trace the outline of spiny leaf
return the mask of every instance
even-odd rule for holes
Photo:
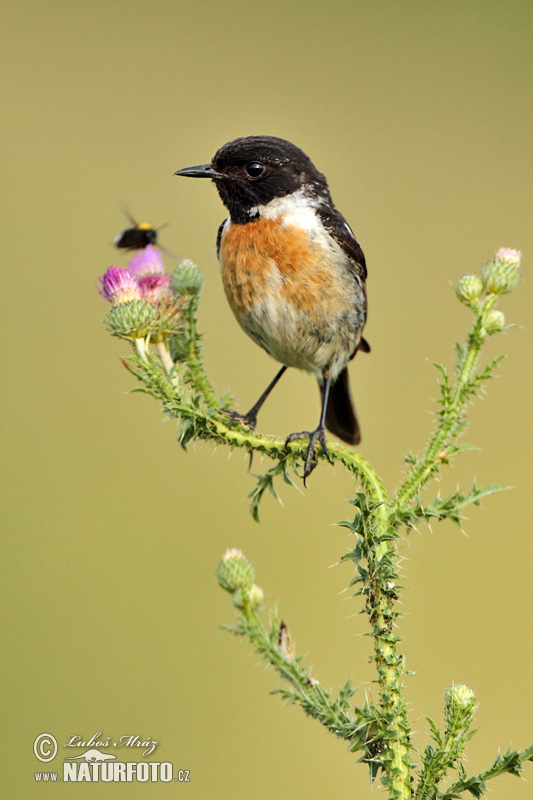
[[[413,507],[412,512],[416,517],[428,521],[432,519],[442,520],[447,518],[460,526],[463,518],[461,511],[466,507],[471,504],[479,506],[482,499],[497,492],[510,488],[503,485],[497,484],[490,484],[479,488],[474,481],[471,491],[464,495],[458,490],[452,494],[444,498],[437,496],[431,505],[423,506],[419,503]]]
[[[440,402],[445,408],[449,406],[452,396],[452,388],[450,383],[450,379],[447,371],[445,367],[440,363],[434,362],[434,365],[442,376],[442,382],[439,384],[441,392],[441,398]]]
[[[351,681],[347,681],[347,683],[340,689],[338,701],[339,705],[343,710],[347,710],[349,707],[349,701],[351,697],[355,694],[356,690],[351,686]]]
[[[179,437],[179,442],[181,446],[184,450],[187,450],[187,446],[190,441],[194,438],[196,432],[195,427],[194,421],[190,419],[183,421]]]
[[[456,368],[456,376],[458,377],[462,369],[464,363],[466,352],[464,347],[458,342],[456,342],[455,347],[457,355]]]
[[[502,755],[499,751],[493,764],[487,769],[475,776],[467,778],[463,768],[460,772],[460,780],[451,785],[441,796],[441,800],[452,800],[461,796],[464,791],[469,791],[476,799],[481,797],[485,794],[487,781],[502,774],[507,773],[520,777],[524,762],[533,760],[533,745],[520,752],[509,749]]]
[[[264,474],[253,474],[257,481],[257,485],[247,496],[251,498],[250,509],[253,517],[255,521],[259,522],[259,509],[260,503],[266,490],[268,490],[276,499],[280,499],[274,483],[276,477],[281,476],[284,482],[292,486],[296,486],[291,477],[287,469],[287,459],[280,459],[279,463],[272,467]]]

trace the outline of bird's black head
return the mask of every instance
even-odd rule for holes
[[[207,177],[215,181],[217,189],[234,222],[243,223],[253,218],[255,208],[266,205],[275,198],[286,196],[300,189],[312,198],[331,202],[326,179],[316,168],[304,152],[289,141],[271,136],[251,136],[236,139],[226,144],[217,151],[211,163],[181,170],[174,174],[192,177]]]

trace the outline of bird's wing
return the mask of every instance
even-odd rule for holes
[[[348,256],[352,265],[354,272],[360,280],[365,281],[367,276],[366,261],[362,250],[353,232],[342,214],[333,208],[322,207],[318,209],[318,213],[325,228],[335,239]]]
[[[225,225],[228,219],[224,219],[226,220],[223,220],[218,229],[216,240],[216,249],[217,257],[218,259],[220,248],[220,246],[222,235],[223,230]]]
[[[366,262],[362,249],[349,225],[341,213],[336,209],[331,207],[327,208],[322,207],[318,211],[322,222],[325,228],[328,232],[337,242],[349,258],[350,269],[359,282],[364,292],[367,274]],[[361,337],[357,350],[364,352],[370,352],[370,345],[364,337]]]

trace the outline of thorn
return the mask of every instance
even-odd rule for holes
[[[130,364],[128,359],[124,358],[121,357],[120,359],[124,367],[130,372],[134,374],[134,372],[131,364]]]

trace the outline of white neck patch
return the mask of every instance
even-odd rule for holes
[[[283,216],[287,224],[298,225],[299,227],[308,228],[316,226],[316,210],[324,201],[318,197],[312,197],[305,192],[305,188],[303,187],[290,194],[275,198],[266,204],[253,207],[249,211],[251,217],[255,216],[259,216],[265,219],[274,219],[278,217]]]

